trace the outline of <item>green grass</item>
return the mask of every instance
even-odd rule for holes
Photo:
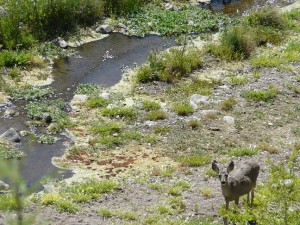
[[[95,84],[79,84],[76,89],[75,94],[78,94],[91,96],[95,96],[99,95],[99,93],[103,90],[103,86]]]
[[[7,141],[1,140],[0,138],[0,159],[2,158],[4,159],[19,158],[24,156],[24,153],[21,151],[17,149],[13,146]]]
[[[232,110],[237,103],[237,102],[234,97],[229,97],[229,98],[221,102],[220,106],[221,110],[227,111]]]
[[[115,214],[116,213],[108,209],[104,208],[101,209],[99,209],[98,212],[102,217],[109,218],[113,217]]]
[[[241,156],[250,156],[257,155],[259,151],[257,149],[249,148],[234,148],[236,149],[232,149],[229,151],[229,155],[232,156],[240,157]]]
[[[161,108],[160,104],[154,101],[146,100],[142,102],[142,106],[144,110],[145,109],[147,111],[158,110],[162,109]]]
[[[168,113],[160,110],[156,111],[152,111],[146,114],[146,117],[150,120],[154,121],[155,120],[163,120],[168,118]]]
[[[132,119],[136,117],[137,113],[136,109],[133,107],[115,107],[110,109],[106,108],[101,111],[101,113],[103,116],[114,117],[114,118],[118,117],[128,119]]]
[[[201,124],[201,122],[197,119],[192,119],[188,121],[188,126],[192,128],[193,129],[197,129]]]
[[[24,51],[16,51],[6,50],[2,50],[0,53],[0,67],[9,67],[7,68],[20,67],[29,66],[30,64],[30,60],[32,57],[33,56],[29,53]]]
[[[18,208],[18,204],[17,204],[15,196],[14,196],[10,193],[1,194],[0,197],[0,210],[17,210]]]
[[[201,55],[198,49],[194,48],[187,48],[189,49],[182,48],[180,49],[176,48],[172,48],[167,51],[159,52],[155,51],[150,52],[148,58],[148,64],[141,67],[137,72],[136,78],[137,82],[144,83],[159,80],[164,82],[173,83],[187,76],[194,70],[201,67],[202,63]]]
[[[247,77],[245,76],[239,76],[233,75],[229,77],[229,84],[234,86],[237,85],[243,85],[247,83],[248,81]]]
[[[177,161],[184,165],[191,167],[197,167],[205,165],[211,162],[212,157],[209,155],[205,155],[199,154],[201,155],[194,154],[196,155],[191,155],[181,156],[177,158]]]
[[[250,101],[254,101],[257,102],[261,101],[268,102],[274,101],[278,94],[278,90],[274,87],[270,86],[267,90],[248,90],[244,91],[244,98],[245,98]]]
[[[193,113],[194,110],[192,106],[187,103],[177,103],[179,104],[174,104],[172,108],[175,112],[178,115],[183,116],[187,116],[192,113]]]
[[[43,88],[33,87],[28,85],[20,88],[16,88],[8,86],[7,86],[4,88],[5,92],[9,94],[13,99],[17,100],[21,99],[28,100],[35,100],[44,98],[49,96],[54,93],[54,90],[51,88]]]
[[[160,7],[152,5],[148,5],[142,8],[133,16],[126,17],[131,22],[126,25],[138,35],[143,36],[144,34],[152,32],[159,33],[164,36],[167,35],[173,35],[177,36],[183,33],[192,32],[200,33],[208,29],[213,30],[217,29],[218,23],[221,19],[226,24],[231,20],[227,16],[220,14],[211,12],[207,10],[202,9],[199,7],[186,7],[181,10],[176,11],[164,10]],[[193,21],[194,25],[192,26],[187,26],[187,18],[192,21]]]
[[[163,135],[168,133],[168,131],[169,133],[171,129],[168,127],[162,127],[158,126],[154,128],[154,133],[157,134]]]
[[[54,194],[50,193],[51,194],[45,194],[40,197],[40,200],[43,205],[52,205],[60,211],[64,212],[75,213],[80,209],[78,203],[82,203],[90,201],[99,198],[102,194],[111,192],[115,190],[119,187],[119,184],[114,181],[108,180],[104,180],[100,181],[92,179],[88,179],[84,181],[79,183],[74,183],[70,185],[61,185],[59,188],[58,193]]]
[[[67,126],[71,124],[70,119],[66,111],[65,110],[65,103],[62,99],[58,99],[56,100],[46,100],[42,102],[30,102],[26,107],[28,116],[34,119],[38,119],[42,118],[42,114],[44,113],[48,113],[52,116],[53,120],[54,121],[62,128]]]
[[[109,104],[109,100],[107,100],[101,97],[97,96],[93,96],[91,97],[87,100],[86,105],[91,108],[96,108],[105,107]]]
[[[198,79],[192,78],[191,81],[186,84],[182,84],[184,85],[179,84],[180,88],[179,86],[180,91],[182,91],[187,95],[198,94],[203,95],[207,95],[205,96],[211,95],[212,92],[215,86],[216,87],[219,83],[219,81],[212,79]]]
[[[91,131],[96,134],[107,134],[120,133],[124,128],[125,127],[121,124],[116,122],[106,122],[108,123],[99,122],[97,125],[97,123],[92,126]]]

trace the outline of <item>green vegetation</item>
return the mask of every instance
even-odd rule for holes
[[[75,94],[80,94],[85,95],[83,94],[90,96],[98,96],[99,94],[103,89],[104,88],[100,85],[94,84],[79,84],[76,89]]]
[[[152,111],[148,113],[147,114],[146,116],[148,119],[153,121],[154,120],[163,120],[167,118],[168,117],[168,113],[160,110],[156,111]]]
[[[68,185],[62,186],[56,194],[48,193],[50,194],[43,194],[40,198],[40,202],[44,205],[54,205],[58,210],[71,213],[75,213],[79,210],[79,206],[76,204],[90,201],[93,199],[97,199],[102,194],[111,192],[118,188],[119,184],[113,181],[108,180],[104,180],[100,181],[90,179],[80,183],[75,183]]]
[[[143,109],[147,110],[145,111],[160,110],[161,108],[161,107],[159,103],[152,101],[146,100],[142,102]]]
[[[28,116],[32,118],[33,119],[40,120],[43,118],[43,114],[48,112],[51,116],[53,121],[54,121],[61,127],[59,128],[63,128],[70,124],[70,119],[68,115],[65,111],[65,103],[62,99],[58,99],[56,100],[46,100],[42,102],[30,102],[26,107]]]
[[[227,111],[232,110],[234,106],[235,106],[237,102],[234,97],[229,97],[229,98],[223,101],[220,105],[221,110]]]
[[[132,119],[136,117],[137,113],[136,109],[133,107],[117,107],[113,108],[106,108],[101,111],[101,114],[104,116],[112,117],[114,118],[118,117],[128,119]]]
[[[114,122],[108,122],[106,123],[100,122],[95,124],[94,124],[91,129],[93,133],[98,134],[108,134],[119,133],[123,130],[124,126],[122,124]]]
[[[230,156],[234,156],[238,157],[243,156],[252,156],[258,154],[258,150],[253,148],[245,148],[241,147],[243,148],[235,148],[230,150],[229,153]]]
[[[176,36],[188,32],[199,33],[208,30],[216,30],[218,27],[218,22],[223,20],[225,24],[229,23],[230,19],[226,16],[221,14],[211,12],[207,10],[202,9],[199,7],[186,7],[179,11],[164,10],[159,7],[151,5],[148,6],[141,8],[141,10],[133,16],[128,16],[127,19],[131,22],[126,25],[138,35],[142,36],[145,34],[152,32],[158,33],[164,36],[167,35],[174,35]],[[192,26],[187,25],[187,20],[194,21]]]
[[[268,102],[274,101],[274,100],[277,96],[279,91],[278,90],[278,89],[271,85],[270,85],[268,89],[266,90],[248,90],[244,91],[244,96],[247,100],[251,101],[255,101],[257,102],[261,101]]]
[[[49,135],[40,135],[38,138],[38,142],[42,143],[43,144],[53,144],[55,143],[57,139],[53,136]]]
[[[107,100],[101,97],[97,96],[92,96],[87,100],[86,105],[91,108],[105,107],[109,104],[109,100]]]
[[[115,214],[114,212],[108,209],[104,208],[100,209],[99,208],[98,212],[102,217],[109,218],[113,217]]]
[[[188,103],[183,103],[179,104],[175,104],[173,105],[173,109],[178,115],[182,116],[186,116],[192,113],[193,113],[194,110],[192,106]]]
[[[197,129],[201,124],[199,120],[197,119],[192,119],[188,121],[188,126],[189,126],[193,129]]]
[[[246,84],[248,80],[246,76],[241,76],[231,75],[229,78],[229,84],[232,85],[242,85]]]
[[[22,99],[27,100],[35,100],[44,98],[49,96],[54,93],[53,89],[51,88],[43,88],[34,87],[26,85],[26,86],[19,88],[10,87],[10,86],[5,87],[5,92],[7,93],[16,100]]]
[[[199,190],[201,195],[206,196],[204,197],[209,198],[213,196],[213,191],[209,188],[202,188]]]
[[[25,155],[24,154],[22,151],[21,151],[12,146],[12,144],[5,140],[1,139],[0,140],[0,159],[4,159],[19,158]]]
[[[212,156],[205,154],[207,155],[201,154],[192,154],[194,155],[190,155],[182,156],[178,157],[177,161],[178,161],[182,164],[191,167],[197,167],[205,165],[211,162]]]
[[[172,48],[168,51],[161,52],[153,51],[149,53],[148,60],[149,64],[141,66],[141,69],[137,73],[136,78],[139,83],[145,83],[153,81],[158,80],[166,82],[171,83],[175,82],[186,76],[188,76],[191,71],[198,68],[202,65],[202,62],[199,50],[195,48],[187,49],[184,48],[180,49]]]

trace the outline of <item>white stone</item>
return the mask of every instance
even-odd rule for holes
[[[104,92],[100,94],[100,97],[104,98],[102,99],[109,100],[110,98],[110,93],[106,92]]]
[[[204,103],[208,101],[209,97],[208,96],[204,96],[197,94],[193,94],[190,99],[190,105],[195,109],[193,110],[198,109],[198,107],[200,103]]]
[[[223,122],[224,121],[229,124],[232,125],[236,124],[235,123],[235,118],[230,116],[224,116],[223,118]]]

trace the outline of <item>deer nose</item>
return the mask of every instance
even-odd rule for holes
[[[221,184],[225,184],[226,182],[225,181],[221,181]]]

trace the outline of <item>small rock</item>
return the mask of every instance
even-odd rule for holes
[[[97,29],[96,27],[96,32],[98,33],[107,34],[113,32],[114,28],[109,25],[105,24],[104,25],[100,25]]]
[[[51,42],[53,43],[57,46],[59,46],[59,47],[64,49],[68,47],[68,44],[67,43],[63,38],[59,37],[55,39]]]
[[[9,108],[5,110],[4,114],[4,118],[7,118],[12,117],[16,115],[16,111],[13,109]]]
[[[232,125],[236,124],[235,123],[235,118],[230,116],[224,116],[223,118],[223,122],[224,121],[229,124]]]
[[[197,94],[193,94],[190,99],[190,104],[194,109],[194,110],[198,109],[198,107],[200,103],[204,103],[208,101],[209,97],[208,96],[204,96]]]
[[[88,97],[88,95],[74,95],[73,99],[71,100],[77,103],[81,103],[87,101]]]
[[[21,141],[21,139],[19,135],[14,128],[10,128],[6,131],[1,135],[0,134],[0,138],[2,138],[6,139],[10,142],[15,142],[17,143]]]
[[[120,28],[122,28],[126,30],[127,28],[127,26],[122,23],[119,23],[118,26]]]
[[[145,124],[146,126],[151,127],[156,125],[158,123],[154,121],[146,121]]]
[[[211,0],[197,0],[197,3],[208,4],[212,3],[211,2]]]
[[[268,121],[268,126],[273,126],[273,123],[269,122]]]
[[[106,92],[104,92],[100,94],[100,97],[104,98],[102,99],[109,100],[110,98],[110,93]]]
[[[174,10],[174,6],[170,3],[166,3],[164,6],[166,10],[172,10],[170,11]]]

